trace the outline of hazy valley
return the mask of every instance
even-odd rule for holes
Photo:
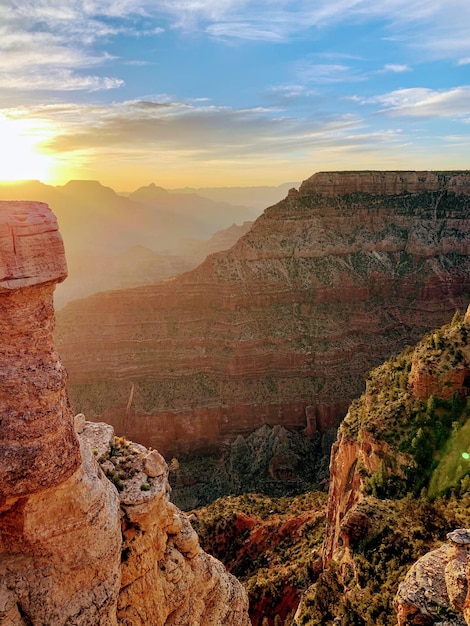
[[[55,301],[58,308],[70,301],[96,292],[154,283],[191,269],[203,261],[208,254],[231,247],[249,227],[249,222],[261,214],[265,207],[283,198],[292,184],[288,183],[277,187],[241,188],[169,191],[153,184],[122,195],[96,181],[72,181],[62,186],[46,185],[37,181],[0,184],[0,199],[44,201],[53,208],[58,219],[66,250],[69,275],[67,281],[56,288]]]

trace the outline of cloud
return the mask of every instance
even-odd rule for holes
[[[206,30],[207,33],[215,37],[225,37],[261,41],[280,42],[284,40],[282,33],[267,27],[260,27],[245,21],[240,21],[236,22],[223,22],[209,25]]]
[[[392,64],[386,64],[383,69],[382,71],[385,72],[400,73],[404,72],[411,71],[411,69],[408,65]]]
[[[79,90],[94,91],[114,89],[122,86],[125,82],[115,78],[92,76],[94,75],[79,75],[68,70],[54,70],[41,73],[27,72],[19,76],[14,73],[6,73],[0,74],[0,89],[9,89],[34,91],[43,90],[66,91],[77,91]]]
[[[445,90],[436,90],[425,88],[413,88],[396,90],[388,93],[369,98],[354,97],[356,101],[362,104],[377,104],[382,107],[381,111],[394,116],[422,117],[430,119],[434,118],[457,117],[467,116],[470,109],[470,86],[462,86]]]
[[[470,39],[467,32],[470,19],[470,3],[466,0],[417,0],[413,2],[406,0],[318,0],[314,4],[309,0],[158,0],[29,0],[0,4],[0,73],[6,73],[3,83],[27,89],[29,84],[41,84],[44,89],[57,89],[58,71],[70,71],[66,85],[75,85],[74,89],[107,89],[123,84],[119,77],[103,77],[90,75],[82,76],[84,68],[105,66],[112,59],[105,51],[107,43],[122,35],[137,37],[154,37],[171,29],[194,30],[216,39],[236,41],[250,40],[271,43],[282,43],[307,34],[312,29],[322,29],[338,25],[354,25],[374,19],[381,20],[392,38],[399,35],[403,43],[422,53],[421,58],[451,58],[463,65],[470,59]],[[305,72],[309,80],[323,83],[362,80],[347,64],[312,64]],[[407,65],[387,64],[383,70],[396,73],[408,71]],[[39,77],[31,82],[33,73]]]
[[[101,48],[110,39],[124,33],[131,35],[156,35],[164,29],[155,25],[137,30],[128,14],[135,10],[142,13],[144,9],[142,1],[124,0],[95,2],[88,0],[24,0],[20,2],[0,5],[0,86],[13,89],[78,90],[93,91],[118,87],[124,83],[120,78],[83,74],[83,69],[104,65],[114,58]]]
[[[323,64],[311,63],[307,61],[301,61],[296,64],[294,68],[295,73],[303,82],[310,83],[340,83],[361,81],[366,79],[366,76],[354,68],[350,66],[342,64]]]
[[[105,106],[77,104],[46,105],[17,109],[8,113],[18,119],[29,119],[53,127],[56,120],[60,121],[54,136],[41,148],[55,154],[69,155],[72,159],[74,153],[103,154],[126,154],[136,158],[164,158],[169,155],[180,154],[182,158],[220,160],[235,159],[251,160],[255,154],[260,159],[276,154],[284,157],[288,150],[298,153],[305,150],[319,149],[323,146],[342,144],[347,136],[362,127],[361,119],[353,115],[317,116],[307,119],[292,118],[275,108],[262,107],[238,109],[214,106],[205,102],[179,102],[162,99],[158,101],[128,101]]]
[[[304,33],[313,28],[321,28],[341,24],[355,24],[377,19],[382,21],[389,28],[389,40],[400,40],[415,50],[420,50],[429,57],[454,58],[458,52],[460,57],[470,51],[470,41],[468,37],[468,28],[470,21],[470,4],[465,0],[418,0],[412,2],[406,0],[318,0],[314,3],[308,0],[164,0],[159,2],[157,12],[165,12],[177,27],[204,29],[213,36],[245,39],[247,31],[251,38],[257,37],[262,40],[285,41],[300,33]],[[247,25],[248,31],[244,30],[243,25]]]

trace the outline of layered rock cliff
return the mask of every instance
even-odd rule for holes
[[[339,431],[337,441],[333,446],[330,463],[330,484],[327,534],[324,549],[325,565],[332,559],[339,545],[347,545],[342,529],[348,527],[346,522],[367,493],[382,497],[395,497],[413,493],[418,496],[420,488],[425,488],[434,497],[459,484],[469,469],[465,464],[453,468],[448,463],[463,454],[470,443],[467,436],[469,411],[466,400],[470,392],[470,307],[463,319],[428,335],[414,348],[389,361],[373,372],[367,380],[365,392],[361,398],[353,402]],[[444,443],[449,448],[444,455]]]
[[[469,294],[470,173],[464,172],[334,172],[316,174],[263,214],[230,251],[212,255],[197,269],[158,286],[99,294],[70,304],[58,316],[58,343],[71,378],[71,398],[76,409],[95,419],[111,420],[118,432],[172,454],[212,449],[265,423],[303,429],[308,418],[310,434],[338,424],[351,400],[361,393],[364,372],[447,320],[456,309],[465,307]]]
[[[247,596],[240,584],[220,563],[202,551],[187,517],[169,502],[168,467],[158,452],[115,438],[111,426],[86,422],[83,415],[73,417],[65,389],[65,373],[53,343],[54,315],[52,301],[54,284],[66,277],[64,250],[55,219],[46,204],[26,202],[0,202],[0,381],[0,623],[9,626],[45,625],[52,626],[175,625],[193,624],[249,626]]]
[[[323,572],[304,598],[295,623],[305,625],[327,623],[344,614],[362,619],[364,624],[397,624],[392,604],[394,596],[400,624],[462,624],[467,581],[469,574],[466,549],[455,554],[449,547],[439,547],[447,534],[457,528],[470,525],[470,343],[470,309],[464,317],[456,312],[451,323],[428,334],[413,348],[407,349],[371,372],[367,379],[365,393],[352,403],[339,431],[331,456],[326,536],[323,545]]]

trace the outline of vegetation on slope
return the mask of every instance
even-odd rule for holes
[[[222,499],[199,512],[198,530],[202,536],[205,549],[215,554],[244,582],[250,593],[253,624],[264,626],[293,625],[390,626],[397,621],[392,605],[399,583],[417,559],[446,540],[446,534],[455,528],[470,526],[470,404],[467,399],[470,366],[469,323],[456,314],[451,324],[429,334],[413,349],[409,348],[369,374],[366,393],[353,403],[340,431],[344,439],[360,443],[366,437],[382,449],[382,460],[377,470],[370,473],[359,462],[355,469],[363,477],[363,498],[355,508],[357,519],[362,520],[349,536],[349,551],[343,560],[333,562],[322,572],[318,560],[324,528],[319,519],[303,533],[291,532],[279,542],[279,530],[288,519],[293,520],[312,509],[319,512],[322,495],[313,493],[297,498],[275,500],[253,495]],[[309,584],[294,622],[293,614],[302,588]],[[290,599],[289,610],[284,610],[286,598]]]
[[[339,565],[333,561],[327,569],[321,573],[317,581],[305,594],[296,624],[300,626],[336,625],[347,626],[395,626],[397,619],[392,604],[399,583],[417,559],[446,541],[446,533],[453,529],[470,526],[470,492],[460,497],[454,494],[431,502],[426,498],[416,499],[410,496],[399,500],[384,500],[368,497],[361,504],[361,509],[368,517],[370,524],[367,533],[351,544],[352,561]]]
[[[192,522],[199,535],[203,549],[223,561],[227,568],[244,583],[250,597],[250,615],[254,626],[275,626],[291,623],[302,593],[309,587],[318,574],[319,557],[324,536],[326,505],[326,494],[321,492],[310,492],[300,496],[275,498],[262,495],[249,494],[221,498],[210,505],[196,511],[197,520]]]
[[[366,436],[383,454],[378,470],[369,474],[363,465],[355,468],[362,475],[364,496],[352,511],[362,524],[349,535],[349,550],[339,549],[343,556],[333,560],[305,595],[296,624],[306,626],[335,623],[344,626],[381,626],[397,624],[392,604],[399,583],[416,559],[445,541],[447,533],[456,528],[470,526],[470,406],[467,396],[469,388],[470,350],[468,343],[470,319],[464,320],[457,313],[451,324],[429,334],[417,346],[390,360],[369,375],[365,394],[353,403],[340,431],[342,438],[360,443]]]
[[[429,333],[414,349],[409,348],[371,372],[366,383],[366,393],[352,403],[347,417],[341,427],[341,434],[348,439],[360,439],[366,431],[377,441],[385,442],[389,447],[378,470],[367,479],[367,492],[380,498],[399,498],[409,494],[419,496],[422,489],[428,489],[433,472],[437,471],[441,478],[431,481],[432,496],[442,495],[459,486],[459,482],[470,470],[470,463],[461,455],[468,450],[461,448],[463,442],[469,440],[467,421],[470,414],[470,402],[466,396],[469,382],[464,377],[470,366],[470,352],[468,341],[470,323],[464,321],[460,315],[456,314],[451,324]],[[444,458],[450,459],[460,454],[460,470],[449,467],[449,471],[443,474]],[[413,386],[418,375],[426,384],[419,395]],[[456,376],[459,370],[463,376]]]

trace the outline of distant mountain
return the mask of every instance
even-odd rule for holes
[[[56,305],[60,307],[71,299],[88,295],[96,291],[152,283],[193,267],[205,258],[202,252],[206,241],[217,231],[255,218],[261,211],[212,200],[193,194],[175,194],[153,184],[140,188],[126,197],[94,180],[73,180],[62,186],[46,185],[38,181],[27,181],[0,185],[0,199],[45,201],[56,214],[65,244],[69,269],[69,280],[57,288]],[[133,256],[122,256],[128,249],[140,246],[154,253],[153,261],[135,263]],[[211,251],[224,249],[213,244]],[[235,242],[228,236],[228,248]]]
[[[239,204],[260,211],[278,202],[283,199],[291,188],[298,188],[301,182],[288,182],[277,186],[228,187],[209,187],[193,188],[189,187],[169,190],[170,194],[196,194],[215,201],[227,202],[231,204]]]
[[[61,353],[70,375],[70,392],[77,410],[97,419],[110,420],[120,433],[170,454],[219,449],[235,438],[267,424],[306,429],[312,435],[338,425],[352,399],[361,393],[364,373],[441,323],[458,308],[466,307],[470,293],[470,172],[333,172],[315,174],[278,204],[267,209],[230,250],[210,255],[199,267],[162,284],[98,295],[70,304],[59,313],[57,326]],[[132,389],[132,407],[127,404]]]

